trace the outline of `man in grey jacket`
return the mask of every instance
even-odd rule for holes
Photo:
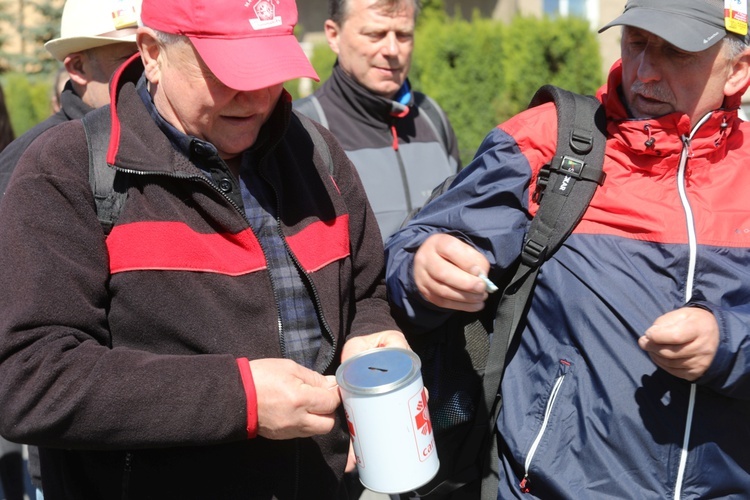
[[[412,89],[407,78],[411,64],[415,20],[418,13],[417,0],[331,0],[329,4],[329,18],[325,23],[325,32],[329,45],[338,57],[331,76],[314,94],[294,103],[296,109],[327,126],[340,142],[357,169],[378,222],[384,240],[399,228],[406,217],[425,203],[433,188],[460,169],[460,158],[455,134],[443,111],[434,100]]]

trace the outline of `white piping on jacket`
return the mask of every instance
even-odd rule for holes
[[[689,137],[682,137],[683,145],[678,173],[678,190],[685,214],[688,235],[689,249],[689,261],[685,292],[685,303],[689,302],[692,297],[697,255],[697,237],[696,237],[694,216],[687,197],[685,176],[687,167],[687,161],[691,152],[690,142],[698,129],[710,118],[712,113],[708,113],[701,119],[693,129]],[[682,493],[682,489],[688,455],[689,444],[692,427],[696,397],[696,386],[693,382],[690,387],[690,393],[684,434],[677,477],[674,490],[674,500],[680,500]]]
[[[557,395],[559,394],[560,388],[565,377],[565,374],[556,379],[546,406],[544,417],[542,425],[534,441],[527,454],[525,462],[525,477],[528,477],[529,469],[534,456],[541,440],[546,430]]]

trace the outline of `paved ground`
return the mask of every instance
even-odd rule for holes
[[[359,498],[359,500],[389,500],[390,496],[385,494],[377,493],[373,492],[370,490],[365,490]]]

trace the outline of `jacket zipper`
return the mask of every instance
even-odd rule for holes
[[[542,425],[533,442],[526,456],[524,468],[524,477],[519,485],[523,493],[530,493],[530,484],[529,471],[534,457],[543,436],[549,423],[550,417],[555,404],[556,400],[565,377],[565,375],[561,375],[556,379],[552,389],[546,406]]]
[[[693,129],[689,137],[682,136],[683,145],[678,172],[678,190],[686,219],[689,247],[689,261],[686,281],[684,302],[688,303],[692,298],[697,256],[697,241],[694,216],[686,192],[686,178],[687,162],[691,154],[691,141],[697,131],[711,116],[710,112],[701,119]],[[692,428],[697,391],[696,383],[691,383],[685,428],[678,470],[674,490],[674,500],[679,500],[682,495],[682,490],[688,455],[689,444]]]
[[[272,289],[277,316],[277,332],[282,359],[287,357],[287,352],[284,334],[280,307],[280,303],[277,292],[277,288],[273,274],[269,270],[268,275],[272,285]],[[198,177],[205,182],[224,197],[235,209],[242,217],[245,221],[250,229],[254,232],[247,216],[244,210],[235,204],[233,200],[206,178]],[[260,238],[257,238],[259,247],[263,253],[265,262],[269,261],[264,247]]]
[[[126,452],[123,470],[122,493],[122,500],[129,500],[129,490],[130,476],[132,468],[132,464],[133,454],[130,452]]]
[[[281,221],[279,216],[281,209],[279,202],[279,197],[274,186],[262,172],[259,166],[258,168],[259,174],[270,187],[273,191],[276,202],[276,215],[275,219],[277,232],[289,256],[298,270],[301,270],[301,275],[305,277],[313,296],[315,308],[317,314],[323,330],[331,339],[332,343],[332,348],[331,353],[326,362],[326,366],[321,369],[321,373],[325,371],[330,365],[334,358],[337,346],[336,339],[322,314],[322,308],[317,290],[309,274],[301,265],[296,256],[291,250],[281,228]],[[294,471],[293,498],[298,498],[299,492],[301,460],[301,456],[299,440],[295,438],[294,447]],[[286,357],[283,325],[281,319],[281,314],[279,302],[276,296],[276,289],[274,285],[274,294],[277,307],[279,337],[282,348],[282,354]],[[270,274],[273,282],[273,278],[270,272]]]
[[[278,202],[279,197],[272,183],[261,172],[260,175],[269,185],[274,192],[276,203],[276,219],[277,232],[283,243],[288,254],[295,265],[307,282],[313,298],[315,309],[323,331],[330,339],[332,343],[332,350],[320,372],[324,372],[332,363],[336,353],[337,345],[336,338],[322,313],[322,305],[320,301],[319,295],[310,275],[302,266],[296,256],[291,250],[281,228],[281,221],[279,215],[281,212],[281,208]],[[279,327],[281,331],[281,312],[278,310],[279,318]]]

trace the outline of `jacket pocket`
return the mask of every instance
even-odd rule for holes
[[[531,467],[540,444],[548,428],[557,400],[562,388],[571,365],[569,361],[561,359],[559,371],[548,394],[547,401],[544,407],[544,413],[542,423],[532,442],[526,454],[524,464],[524,476],[520,484],[521,491],[525,493],[530,493],[531,480],[529,476]]]

